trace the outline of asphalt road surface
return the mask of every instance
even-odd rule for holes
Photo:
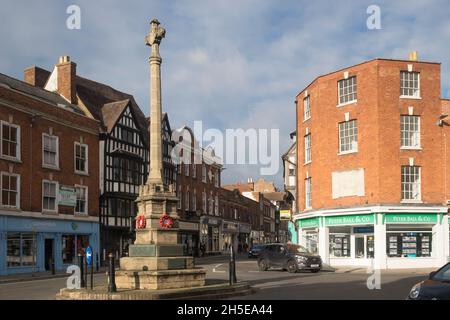
[[[241,256],[238,260],[236,265],[238,281],[247,281],[258,291],[251,295],[241,297],[237,299],[276,300],[305,299],[309,300],[316,299],[343,299],[347,300],[368,299],[405,299],[413,285],[426,277],[431,270],[404,270],[381,272],[380,277],[380,289],[368,290],[367,281],[371,274],[366,273],[366,269],[339,269],[335,272],[321,272],[317,273],[301,272],[293,274],[280,270],[259,271],[255,260],[250,260]],[[0,299],[23,300],[33,300],[38,299],[49,300],[53,299],[60,289],[66,286],[67,278],[56,278],[52,279],[24,281],[0,284]],[[227,257],[210,257],[208,258],[197,259],[196,264],[207,269],[207,279],[228,280],[228,262]],[[107,279],[105,274],[95,274],[94,283],[106,283]]]

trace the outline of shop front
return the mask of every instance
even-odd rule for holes
[[[250,239],[251,228],[250,224],[243,223],[239,223],[238,243],[238,253],[240,247],[241,249],[240,251],[244,253],[248,251],[249,247]]]
[[[99,229],[98,218],[91,217],[81,218],[79,220],[51,218],[44,219],[40,218],[29,218],[5,215],[0,217],[0,275],[4,275],[22,273],[51,271],[54,265],[55,271],[65,271],[69,265],[77,264],[77,254],[84,252],[85,248],[89,245],[93,248],[94,256],[94,265],[99,257]]]
[[[222,223],[222,240],[221,247],[222,245],[222,250],[229,250],[230,245],[233,245],[234,247],[235,252],[237,252],[238,248],[239,241],[238,237],[239,233],[239,223],[224,220]]]
[[[194,222],[180,221],[179,222],[178,243],[183,244],[183,250],[185,255],[190,255],[199,256],[199,232],[200,234],[199,223]]]
[[[355,215],[333,216],[328,216],[324,217],[324,225],[328,228],[329,240],[329,260],[331,265],[343,265],[370,266],[375,254],[375,248],[374,225],[375,219],[374,214],[367,214],[365,215]]]
[[[219,230],[221,222],[220,219],[208,216],[202,216],[200,219],[201,223],[200,224],[200,240],[201,242],[200,246],[204,246],[207,254],[215,254],[220,252],[219,239]]]
[[[250,237],[250,247],[251,247],[258,244],[262,243],[262,240],[263,236],[261,235],[261,231],[259,231],[251,230]]]
[[[443,230],[443,214],[427,213],[419,213],[413,214],[409,213],[399,214],[392,214],[388,213],[383,215],[383,221],[386,231],[386,268],[406,268],[412,265],[418,268],[437,267],[442,266],[445,262],[445,255],[446,249],[445,236]]]
[[[416,208],[417,212],[401,207],[382,207],[384,212],[376,212],[376,208],[359,208],[357,214],[331,214],[327,212],[305,217],[297,216],[296,222],[299,228],[299,243],[304,246],[310,251],[321,255],[323,260],[333,266],[355,266],[372,267],[378,269],[413,268],[433,268],[443,266],[449,259],[450,233],[446,207],[433,207],[424,212]]]

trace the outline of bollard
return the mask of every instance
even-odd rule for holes
[[[230,248],[230,253],[229,272],[229,283],[230,285],[234,285],[237,281],[236,276],[235,261],[235,257],[233,245],[231,245]]]
[[[80,282],[80,286],[81,288],[85,288],[84,268],[83,257],[84,256],[80,253],[78,253],[78,260],[80,271],[80,278],[81,278]]]
[[[116,292],[117,290],[115,282],[115,257],[113,253],[110,253],[109,256],[109,279],[108,292],[113,293],[111,292]]]

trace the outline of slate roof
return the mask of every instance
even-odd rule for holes
[[[85,115],[84,113],[77,105],[71,104],[65,99],[58,94],[53,92],[48,91],[36,86],[31,85],[25,82],[11,77],[4,74],[0,73],[0,85],[8,88],[13,89],[40,99],[50,104],[63,108],[68,109],[74,112]]]

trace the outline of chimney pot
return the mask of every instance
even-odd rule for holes
[[[414,51],[410,52],[409,56],[409,60],[412,61],[418,61],[418,55],[417,51]]]

